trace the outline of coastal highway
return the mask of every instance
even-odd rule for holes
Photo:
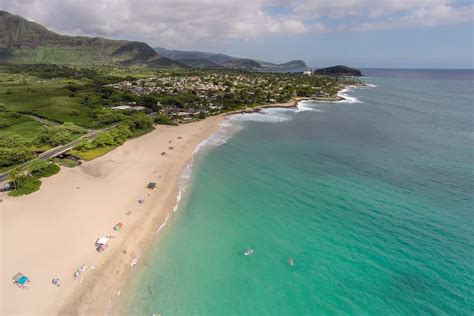
[[[40,154],[34,159],[26,162],[16,167],[22,168],[26,166],[36,159],[46,160],[60,155],[72,149],[75,145],[79,144],[82,140],[86,138],[92,140],[98,133],[102,131],[107,130],[115,126],[115,125],[106,129],[98,130],[89,130],[87,134],[82,136],[81,137],[66,144],[58,146]],[[11,172],[12,168],[6,172],[0,174],[0,182],[7,180],[9,172]]]

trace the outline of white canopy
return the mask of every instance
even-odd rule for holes
[[[98,239],[97,244],[100,244],[105,245],[109,239],[109,238],[106,237],[102,237]]]

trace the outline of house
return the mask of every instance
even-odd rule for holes
[[[118,110],[136,111],[142,110],[146,108],[142,106],[136,106],[124,105],[121,105],[117,106],[111,107],[111,109]]]

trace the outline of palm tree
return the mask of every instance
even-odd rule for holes
[[[9,175],[9,182],[12,183],[13,186],[15,190],[18,189],[20,181],[20,179],[23,175],[23,173],[20,168],[16,168],[10,172]]]

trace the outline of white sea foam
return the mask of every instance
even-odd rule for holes
[[[353,86],[348,86],[342,90],[337,95],[345,99],[344,100],[338,101],[335,102],[340,103],[364,103],[355,97],[349,95],[348,93],[353,91],[354,88],[357,88]]]
[[[368,83],[365,83],[366,86],[372,88],[378,87],[376,86],[378,85]]]
[[[226,143],[235,133],[243,128],[241,125],[232,124],[231,119],[226,119],[224,122],[220,123],[220,128],[216,132],[196,146],[195,151],[194,149],[193,155],[203,150],[211,148],[220,146]]]
[[[253,121],[260,122],[275,123],[287,121],[291,120],[291,115],[287,115],[294,110],[283,108],[267,108],[260,111],[261,112],[238,114],[232,115],[230,119],[232,121],[237,121],[241,122],[246,121]]]
[[[167,224],[170,216],[170,215],[171,214],[167,214],[163,223],[161,224],[156,232],[157,235]]]
[[[298,101],[297,107],[295,111],[295,113],[303,112],[307,111],[311,111],[324,112],[320,109],[316,108],[317,105],[318,104],[313,101],[300,101],[299,103]]]

